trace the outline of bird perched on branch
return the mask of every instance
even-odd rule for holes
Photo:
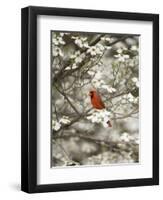
[[[102,100],[100,96],[97,92],[96,90],[91,90],[89,93],[89,95],[91,99],[91,103],[93,107],[94,108],[100,110],[105,109],[106,108],[103,101]],[[109,127],[112,127],[112,125],[109,119],[107,122],[107,123]]]

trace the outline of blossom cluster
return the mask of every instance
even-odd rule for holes
[[[85,53],[81,53],[81,51],[77,50],[79,51],[75,51],[74,54],[71,55],[70,58],[72,60],[73,64],[66,67],[65,70],[69,70],[78,68],[78,64],[79,64],[83,61],[85,57]]]
[[[97,71],[94,77],[93,76],[92,82],[95,87],[96,88],[100,88],[105,89],[108,93],[112,93],[116,92],[116,89],[106,83],[105,82],[102,77],[102,72],[98,71],[98,73]]]
[[[73,36],[70,38],[74,39],[74,43],[81,48],[88,48],[88,44],[87,37],[85,37],[79,36],[81,37],[77,36]]]
[[[123,95],[123,98],[122,98],[125,102],[126,100],[130,102],[130,103],[137,104],[139,100],[139,97],[136,97],[134,96],[130,93]],[[123,101],[122,100],[122,102],[123,102]]]
[[[71,122],[68,116],[64,116],[58,121],[54,120],[56,121],[52,120],[52,130],[53,128],[56,132],[57,131],[61,128],[62,124],[66,124],[65,125],[70,123]]]
[[[92,46],[89,47],[87,51],[87,54],[88,52],[91,56],[102,55],[105,49],[105,48],[102,44],[98,43],[96,45]]]
[[[108,127],[108,122],[110,119],[110,117],[111,113],[105,109],[101,110],[96,110],[96,108],[90,116],[87,116],[87,119],[91,121],[93,123],[99,123],[103,125],[103,127],[106,127],[104,128]]]
[[[52,38],[52,55],[55,57],[59,57],[57,56],[62,57],[63,57],[63,53],[60,47],[61,46],[66,44],[64,40],[63,39],[64,33],[59,33],[57,34],[53,33]]]
[[[120,141],[127,142],[128,143],[133,141],[134,142],[137,144],[139,144],[139,139],[137,135],[135,136],[136,135],[132,135],[126,132],[122,133],[120,137]]]
[[[124,62],[131,57],[129,55],[124,53],[126,49],[127,50],[128,49],[126,48],[119,48],[119,50],[118,48],[116,52],[118,53],[113,56],[118,59],[119,62]]]
[[[137,77],[133,77],[132,79],[133,83],[137,86],[135,87],[139,87],[139,81]]]
[[[116,54],[114,56],[118,61],[123,63],[130,59],[130,54],[136,56],[138,53],[138,47],[135,45],[134,45],[129,48],[129,49],[125,47],[121,48],[123,47],[117,49],[116,52]]]

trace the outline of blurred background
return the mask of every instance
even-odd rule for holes
[[[139,162],[139,75],[139,36],[135,35],[104,33],[90,33],[68,32],[60,32],[52,31],[51,34],[51,88],[52,92],[51,101],[51,125],[52,129],[51,144],[52,148],[51,157],[51,167],[60,166],[98,165],[129,163],[135,163]],[[92,91],[96,91],[105,105],[105,109],[100,110],[93,108],[89,94]],[[108,127],[107,121],[111,122],[112,127]]]

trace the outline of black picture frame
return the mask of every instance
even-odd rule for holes
[[[95,189],[105,188],[126,187],[136,186],[159,185],[159,14],[132,13],[124,12],[103,11],[95,10],[69,9],[63,8],[58,8],[42,7],[28,6],[30,7],[23,8],[21,12],[21,78],[22,76],[21,85],[21,190],[30,193],[44,192],[65,191],[72,190]],[[39,185],[37,183],[37,15],[46,15],[65,16],[94,18],[117,19],[129,20],[150,21],[153,23],[153,57],[153,178],[146,178],[122,180],[103,181],[70,183]]]

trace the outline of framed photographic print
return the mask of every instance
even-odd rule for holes
[[[159,185],[159,16],[155,14],[133,13],[91,10],[39,7],[30,6],[22,9],[22,91],[22,166],[21,170],[22,184],[22,190],[29,193],[74,190],[153,185]]]

